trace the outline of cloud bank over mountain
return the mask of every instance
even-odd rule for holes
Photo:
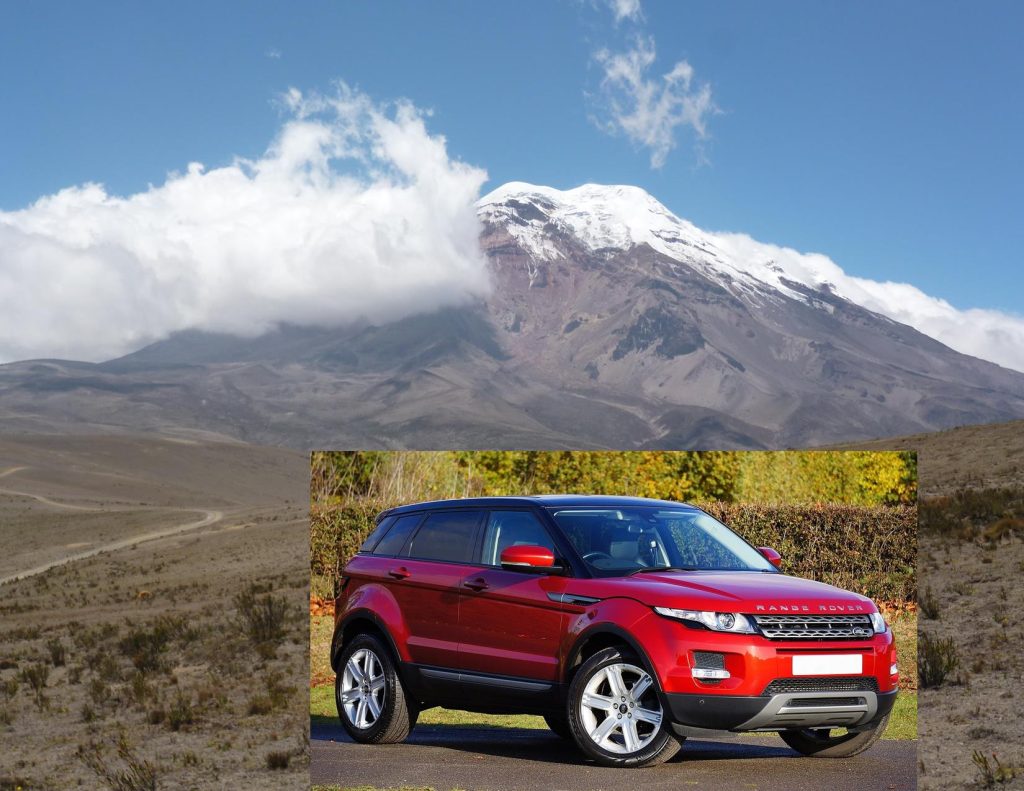
[[[337,327],[363,318],[378,324],[472,301],[491,293],[491,277],[479,239],[489,198],[477,203],[487,173],[450,157],[443,137],[427,130],[425,113],[406,101],[382,105],[341,83],[328,95],[290,91],[280,102],[286,114],[278,134],[262,156],[211,168],[193,162],[160,184],[128,196],[111,195],[99,183],[75,186],[41,198],[25,209],[0,213],[0,362],[50,356],[98,362],[134,350],[179,330],[199,329],[255,336],[281,323]],[[592,224],[596,247],[647,243],[661,250],[676,235],[704,238],[720,249],[728,277],[752,277],[786,291],[786,278],[814,289],[825,288],[857,304],[911,326],[962,352],[1024,372],[1024,317],[987,309],[960,309],[909,284],[870,280],[849,274],[827,256],[759,242],[741,233],[707,233],[678,218],[637,187],[598,189],[599,194],[618,196],[613,203],[589,205],[587,188],[569,192],[531,187],[564,205],[565,218]],[[550,230],[539,226],[526,248],[542,251],[551,245]],[[509,184],[491,195],[523,187]],[[527,225],[513,225],[515,233],[526,233]]]
[[[0,361],[46,356],[96,361],[119,355],[177,330],[196,328],[254,336],[282,322],[334,326],[364,317],[379,322],[461,303],[489,292],[488,269],[477,240],[481,229],[474,206],[487,173],[449,157],[444,137],[428,132],[424,113],[406,101],[382,105],[341,83],[331,95],[304,95],[293,88],[281,102],[287,114],[277,136],[262,156],[212,168],[193,162],[161,184],[128,196],[110,195],[100,183],[74,186],[41,198],[25,209],[0,214]]]
[[[868,279],[849,274],[829,257],[818,253],[802,253],[791,248],[756,241],[746,234],[722,233],[716,236],[736,259],[752,262],[770,261],[790,278],[813,288],[825,288],[861,306],[912,327],[956,350],[1019,371],[1024,371],[1024,316],[988,309],[958,309],[944,299],[931,296],[912,284]]]

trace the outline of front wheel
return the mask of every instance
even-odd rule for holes
[[[847,731],[843,729],[812,729],[779,731],[781,738],[793,749],[806,756],[833,758],[848,758],[859,754],[870,748],[881,736],[885,731],[889,718],[888,714],[878,720],[870,730],[860,731]]]
[[[403,741],[415,725],[418,715],[417,704],[407,697],[389,651],[376,636],[366,634],[355,637],[343,649],[338,661],[338,670],[336,678],[336,701],[341,724],[355,741],[366,743],[394,743]]]
[[[556,735],[564,739],[573,739],[572,734],[567,720],[563,715],[555,714],[545,714],[544,719],[550,730]]]
[[[659,764],[671,758],[681,747],[665,720],[653,677],[636,656],[621,648],[609,648],[596,653],[581,665],[570,686],[568,719],[574,740],[586,755],[603,765],[617,767],[644,767]]]

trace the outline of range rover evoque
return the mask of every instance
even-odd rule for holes
[[[708,730],[777,731],[790,748],[809,756],[849,757],[868,749],[884,732],[899,682],[894,637],[872,601],[854,593],[779,572],[780,554],[767,547],[756,548],[702,510],[686,504],[640,498],[561,495],[450,500],[407,505],[380,513],[374,530],[343,571],[338,584],[331,658],[336,674],[336,700],[342,726],[357,742],[388,743],[405,739],[421,711],[435,706],[489,713],[542,714],[554,734],[574,741],[593,761],[610,766],[650,766],[669,759],[685,738]]]

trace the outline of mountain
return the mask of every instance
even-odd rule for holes
[[[480,200],[481,244],[490,262],[494,290],[486,301],[376,326],[366,320],[339,328],[283,327],[255,339],[185,331],[120,359],[98,364],[46,360],[0,365],[0,414],[8,431],[153,431],[198,434],[301,447],[779,447],[819,445],[1024,418],[1024,375],[959,353],[911,328],[866,309],[837,292],[813,263],[774,260],[770,247],[700,230],[636,187],[587,185],[567,192],[512,182]]]

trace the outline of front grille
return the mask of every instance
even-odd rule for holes
[[[865,691],[878,692],[878,684],[876,678],[871,676],[860,677],[809,677],[776,679],[763,690],[762,696],[770,696],[778,694],[805,692],[848,692]]]
[[[762,614],[752,616],[763,635],[771,640],[845,640],[870,639],[874,633],[869,615],[768,615]]]
[[[842,697],[840,698],[796,698],[789,700],[786,704],[787,708],[812,707],[847,706],[862,706],[867,704],[864,697]]]

